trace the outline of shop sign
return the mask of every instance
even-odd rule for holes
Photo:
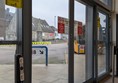
[[[64,18],[60,17],[58,17],[58,33],[64,33],[65,31],[64,32],[65,28]]]
[[[82,22],[78,22],[78,35],[82,35],[83,33],[82,26]]]

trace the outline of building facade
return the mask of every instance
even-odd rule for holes
[[[52,26],[49,26],[49,25],[46,21],[39,18],[36,18],[32,17],[32,41],[43,41],[50,40],[54,40],[55,36],[55,32],[56,28]],[[7,22],[8,25],[6,29],[6,38],[5,36],[6,40],[16,40],[17,38],[17,32],[16,34],[17,26],[17,21],[16,23],[17,19],[17,15],[16,12],[13,16],[13,19],[12,17],[11,22],[10,20],[8,24]]]
[[[6,0],[0,0],[0,39],[3,40],[4,40],[5,34],[5,2],[4,1]]]
[[[12,19],[10,21],[9,18],[7,22],[6,23],[6,33],[5,31],[6,35],[5,39],[8,40],[16,40],[17,39],[17,35],[16,31],[17,27],[17,20],[16,16],[17,18],[16,12],[12,17]]]

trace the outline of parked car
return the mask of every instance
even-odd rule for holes
[[[4,41],[4,37],[0,37],[1,42],[3,39]]]
[[[59,35],[55,36],[56,41],[57,40],[60,40],[62,38],[60,37],[62,36]]]

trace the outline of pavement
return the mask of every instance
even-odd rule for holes
[[[47,46],[49,50],[49,65],[47,68],[44,63],[45,61],[45,57],[43,56],[33,56],[32,58],[33,62],[32,69],[32,83],[68,83],[68,53],[67,49],[68,49],[67,43],[63,43],[59,44],[55,44],[47,45]],[[15,46],[6,47],[4,46],[5,47],[0,47],[0,79],[0,83],[14,83],[14,60],[15,48],[16,50]],[[75,83],[83,83],[81,82],[85,81],[86,72],[85,55],[83,54],[75,54],[74,57],[74,75],[75,73],[74,79]],[[104,55],[99,55],[98,58],[98,67],[99,73],[104,70],[106,66],[105,57]]]
[[[64,63],[64,55],[66,50],[68,50],[68,48],[67,43],[59,43],[61,44],[57,44],[43,45],[46,46],[48,48],[48,52],[49,62],[51,64],[60,64]],[[0,46],[0,64],[14,64],[14,59],[16,47],[15,45],[11,46],[7,45],[9,46]],[[33,63],[36,64],[45,64],[45,56],[32,56]],[[41,46],[39,45],[34,45],[37,46]]]
[[[66,69],[67,69],[67,65],[65,64],[66,65],[60,64],[56,65],[58,64],[50,64],[47,68],[44,64],[36,65],[36,64],[31,67],[33,67],[32,72],[32,83],[67,83],[67,77],[68,79],[67,75],[68,77],[67,73],[68,73]],[[0,72],[1,70],[0,75],[0,82],[3,83],[14,83],[14,65],[0,65]]]
[[[45,65],[46,64],[33,64],[32,67],[32,83],[68,83],[68,64],[62,63],[64,64],[49,64],[47,68]],[[85,66],[85,55],[79,55],[75,54],[74,57],[74,75],[75,73],[74,77],[74,81],[76,81],[73,83],[81,83],[85,81],[86,72],[84,71],[86,71],[85,68],[86,64]],[[0,67],[0,82],[3,83],[14,83],[14,65],[12,64],[1,64]],[[104,66],[104,65],[105,64],[99,65],[103,62],[101,61],[98,66],[101,71],[103,70]]]
[[[33,64],[32,67],[32,83],[68,83],[68,64],[49,64],[48,68],[47,66],[46,68],[45,64]],[[85,69],[84,65],[85,67],[84,63],[85,64],[83,60],[85,60],[85,55],[75,55],[75,73],[74,71],[75,75],[75,83],[82,83],[85,79]],[[2,65],[4,64],[0,65],[0,82],[5,83],[14,83],[14,65],[8,64],[10,65],[6,64]],[[79,63],[80,63],[80,64],[77,64]],[[81,64],[81,68],[80,65]],[[78,60],[79,59],[81,60]]]

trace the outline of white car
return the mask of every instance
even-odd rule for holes
[[[59,36],[55,36],[56,41],[57,40],[60,40],[62,38]]]
[[[0,40],[4,40],[4,37],[0,37]]]

